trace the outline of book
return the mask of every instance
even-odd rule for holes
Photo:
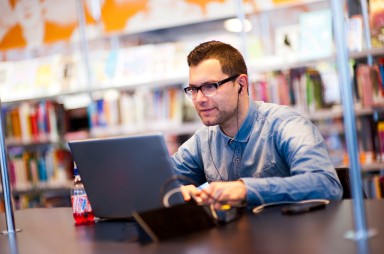
[[[122,128],[125,129],[130,128],[128,127],[133,127],[136,121],[136,118],[133,110],[135,106],[134,101],[133,95],[130,93],[124,92],[120,94],[119,108]]]
[[[125,48],[120,50],[117,58],[116,75],[115,79],[116,83],[120,85],[128,85],[131,83],[135,83],[152,80],[154,77],[152,71],[153,58],[156,54],[156,49],[154,45],[148,44],[148,45]]]
[[[280,56],[283,62],[292,62],[296,61],[299,57],[299,51],[300,47],[299,43],[300,33],[300,26],[296,24],[293,25],[276,27],[275,32],[275,51],[276,55]]]
[[[332,19],[330,10],[322,10],[316,11],[304,12],[300,14],[299,21],[300,32],[299,49],[299,55],[301,60],[307,60],[330,56],[333,52],[332,22]]]
[[[49,140],[52,142],[56,142],[58,141],[60,136],[59,133],[58,125],[62,125],[63,121],[59,122],[58,118],[57,117],[57,113],[56,108],[58,104],[54,102],[50,101],[46,101],[47,112],[45,120],[48,127],[47,127],[49,131]]]
[[[281,72],[276,75],[276,79],[278,87],[278,92],[279,104],[284,105],[292,105],[290,95],[291,93],[288,78],[289,80],[289,76]]]
[[[382,120],[377,123],[377,127],[378,143],[378,157],[380,162],[384,161],[384,120]]]
[[[55,70],[54,68],[55,66],[55,60],[58,58],[54,56],[49,56],[51,57],[38,58],[34,59],[36,67],[35,70],[36,74],[35,75],[35,79],[33,85],[34,94],[38,96],[44,95],[49,93],[52,90],[58,92],[58,89],[55,89],[60,86],[57,84],[57,80],[54,74]]]
[[[320,73],[316,70],[309,69],[308,72],[309,79],[310,79],[313,85],[313,97],[315,110],[318,110],[324,107],[325,106],[324,101],[324,88],[322,80]]]
[[[349,18],[346,22],[347,26],[346,25],[347,33],[347,47],[350,52],[354,52],[355,51],[357,52],[362,51],[363,47],[363,27],[362,16],[360,15],[354,15]]]
[[[39,142],[39,132],[37,116],[36,108],[35,107],[31,107],[29,116],[30,132],[32,137],[32,141],[35,142]]]
[[[372,47],[377,48],[383,47],[384,43],[384,24],[383,20],[384,14],[384,2],[380,0],[370,0],[369,3],[369,19],[370,23],[371,39]]]
[[[11,113],[11,109],[4,107],[2,107],[2,113],[4,117],[5,124],[5,135],[7,142],[11,143],[14,142],[14,135],[13,130]]]
[[[361,99],[361,103],[363,107],[371,107],[373,104],[373,96],[372,81],[370,77],[370,66],[365,64],[361,64],[357,66],[356,73],[356,79],[358,91],[359,94]]]
[[[10,112],[10,117],[12,129],[13,138],[19,142],[20,142],[22,134],[21,133],[20,113],[18,109],[19,108],[13,108]]]
[[[21,141],[23,144],[27,144],[31,142],[32,140],[32,136],[30,130],[31,126],[30,128],[29,118],[31,105],[27,102],[22,102],[24,103],[21,103],[18,109],[20,114],[20,120],[21,130],[22,136]]]

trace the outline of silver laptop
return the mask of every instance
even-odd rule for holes
[[[173,181],[173,184],[167,184],[173,174],[171,166],[170,157],[162,134],[151,134],[149,135],[131,136],[73,141],[68,142],[73,157],[76,163],[93,210],[96,217],[113,219],[130,218],[133,211],[138,212],[146,211],[163,207],[161,188],[166,187],[167,190],[177,187],[177,183]],[[182,203],[182,195],[179,193],[172,197],[171,203]]]

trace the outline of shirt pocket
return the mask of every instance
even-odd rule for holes
[[[263,169],[259,172],[257,173],[257,177],[263,178],[270,177],[282,177],[282,175],[279,170],[275,167],[275,164],[272,164],[268,167]]]
[[[206,174],[206,179],[208,183],[214,182],[223,181],[219,175],[211,176],[213,175]]]
[[[224,181],[226,178],[223,179],[223,177],[227,177],[219,174],[217,169],[207,168],[209,169],[205,169],[205,176],[208,183],[220,181]]]

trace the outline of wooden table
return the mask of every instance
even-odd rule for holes
[[[359,242],[345,239],[344,234],[349,230],[353,230],[353,216],[351,199],[335,202],[331,202],[325,209],[294,216],[282,215],[280,206],[267,208],[260,214],[245,214],[235,221],[213,229],[185,236],[159,243],[142,243],[138,240],[139,236],[136,223],[127,221],[121,221],[99,222],[92,225],[80,226],[75,226],[70,208],[38,208],[15,211],[15,226],[23,230],[12,237],[5,235],[0,235],[0,254],[10,253],[14,254],[35,253],[41,254],[48,253],[160,253],[168,254],[179,253],[193,254],[236,253],[257,253],[266,254],[271,253],[282,254],[293,253],[297,254],[324,253],[346,254],[365,253],[380,254],[384,253],[384,200],[365,200],[368,227],[376,229],[379,233],[366,241]],[[0,230],[6,230],[5,214],[1,214],[0,223]]]

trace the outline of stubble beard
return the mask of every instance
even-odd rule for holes
[[[199,116],[204,125],[209,126],[213,126],[218,125],[220,126],[228,121],[232,118],[236,117],[236,108],[232,110],[234,111],[229,112],[227,111],[222,111],[218,112],[218,114],[214,116],[204,117],[203,118],[202,114],[198,113]]]

